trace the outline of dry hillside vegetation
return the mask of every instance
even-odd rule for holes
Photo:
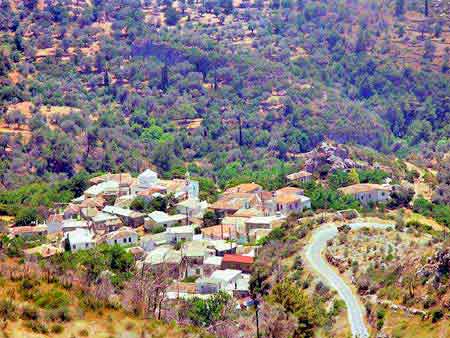
[[[448,284],[450,267],[450,258],[448,250],[448,242],[438,241],[431,235],[414,228],[412,224],[403,231],[390,230],[386,231],[367,229],[342,233],[335,239],[329,242],[326,253],[327,260],[337,268],[348,281],[354,283],[358,291],[364,299],[368,310],[369,322],[379,331],[399,337],[406,337],[417,329],[420,337],[446,337],[450,333],[449,328],[450,319],[447,314],[450,307],[450,289]]]
[[[122,336],[133,337],[169,337],[180,338],[189,336],[181,329],[173,325],[168,325],[155,321],[138,319],[113,308],[92,309],[85,299],[79,298],[76,292],[62,288],[56,284],[49,284],[32,280],[25,280],[14,282],[1,279],[0,302],[1,322],[0,337],[20,338],[25,337],[33,338],[56,337],[86,337],[105,338]],[[33,301],[31,293],[35,295]]]

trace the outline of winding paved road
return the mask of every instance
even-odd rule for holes
[[[326,246],[327,241],[333,238],[338,234],[337,227],[333,225],[325,225],[314,231],[312,238],[305,250],[305,255],[307,260],[312,267],[322,278],[325,283],[336,290],[345,303],[347,308],[348,319],[350,324],[353,337],[364,338],[368,338],[369,334],[364,319],[365,310],[360,302],[358,297],[346,283],[331,267],[325,259],[322,254]],[[352,229],[359,229],[365,227],[379,228],[383,229],[394,226],[390,224],[360,223],[349,224]]]

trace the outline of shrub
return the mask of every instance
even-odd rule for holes
[[[157,225],[155,226],[150,229],[150,231],[152,234],[156,234],[164,232],[165,230],[164,226],[161,225]]]
[[[37,309],[32,306],[28,305],[24,305],[22,308],[21,315],[21,319],[26,320],[37,320],[39,317],[39,313]]]
[[[436,304],[436,299],[432,296],[428,296],[424,301],[423,305],[424,309],[428,309]]]
[[[0,317],[6,320],[13,320],[16,318],[17,314],[17,307],[13,301],[9,299],[4,299],[0,300]]]
[[[19,289],[19,291],[24,300],[32,300],[35,296],[37,291],[36,291],[35,287],[39,285],[39,281],[26,278],[20,282]]]
[[[25,321],[25,326],[29,328],[34,332],[44,334],[50,333],[46,324],[36,320],[30,320],[26,322]]]
[[[70,311],[67,307],[60,307],[60,308],[49,310],[46,315],[47,320],[51,321],[55,321],[68,322],[72,320],[72,317]]]
[[[194,275],[192,276],[186,277],[183,281],[183,282],[188,283],[193,283],[200,277],[196,275]]]
[[[64,326],[60,324],[53,324],[50,329],[52,333],[54,333],[58,334],[63,332],[64,330]]]
[[[70,304],[70,300],[67,294],[64,292],[60,290],[56,289],[51,289],[51,290],[42,294],[35,298],[36,304],[40,307],[47,309],[54,309],[62,307],[67,306]]]
[[[80,304],[83,309],[88,310],[96,311],[104,307],[104,303],[93,297],[88,295],[83,295],[80,300]]]
[[[444,314],[442,310],[443,309],[436,309],[431,312],[431,314],[432,322],[435,323],[443,318]]]
[[[83,337],[87,337],[89,334],[88,330],[86,329],[82,329],[81,331],[80,329],[79,335]]]

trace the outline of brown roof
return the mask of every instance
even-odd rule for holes
[[[276,195],[285,194],[294,194],[303,195],[304,192],[303,189],[298,188],[294,187],[284,187],[280,189],[279,188],[276,192]]]
[[[262,190],[262,187],[259,185],[253,182],[251,183],[244,183],[234,187],[226,189],[224,193],[226,194],[229,193],[241,193],[239,192],[247,193],[251,193],[256,192]]]
[[[33,248],[27,249],[24,250],[25,255],[33,255],[38,254],[44,258],[50,257],[58,253],[62,253],[64,250],[61,248],[56,247],[50,244],[44,244]]]
[[[233,214],[233,217],[237,217],[248,218],[255,216],[262,216],[263,214],[263,212],[262,211],[255,208],[242,208],[244,209],[240,209]]]
[[[186,180],[182,179],[173,179],[171,180],[159,180],[159,184],[167,189],[168,192],[173,192],[173,193],[181,191],[186,185]]]
[[[301,196],[297,194],[280,194],[282,195],[277,195],[275,198],[275,202],[279,204],[288,204],[296,202],[300,200],[301,200]]]
[[[87,207],[93,208],[102,209],[104,206],[106,202],[101,196],[93,198],[88,198],[81,202],[80,204],[80,208],[89,208]]]
[[[71,203],[65,208],[64,213],[68,212],[79,213],[80,211],[80,207],[78,205]]]
[[[151,196],[155,193],[165,193],[167,190],[167,188],[162,186],[153,186],[153,187],[146,189],[137,193],[138,196]]]
[[[43,225],[38,225],[40,226],[22,226],[11,228],[11,234],[13,235],[27,233],[34,233],[46,231],[48,230],[47,226]]]
[[[119,229],[110,233],[106,234],[104,240],[109,240],[120,239],[126,236],[137,234],[136,231],[135,231],[129,227],[123,227]]]
[[[248,193],[240,192],[238,193],[230,193],[222,195],[221,198],[210,206],[211,209],[228,210],[238,210],[242,208],[245,208],[248,203],[252,203],[257,198],[254,194]]]
[[[345,194],[350,194],[350,195],[354,194],[361,193],[376,191],[382,190],[385,191],[390,191],[389,187],[378,184],[375,184],[364,183],[360,184],[356,184],[338,189],[340,191]]]
[[[312,173],[305,171],[298,171],[300,172],[293,173],[289,175],[285,176],[290,180],[294,180],[299,179],[305,177],[311,177],[312,175]]]
[[[108,174],[101,175],[90,179],[89,182],[92,184],[97,184],[108,181],[115,181],[121,184],[122,186],[126,185],[130,185],[134,182],[133,178],[130,173],[120,173],[116,174],[106,173]]]

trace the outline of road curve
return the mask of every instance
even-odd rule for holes
[[[326,246],[327,241],[333,238],[338,234],[336,225],[325,225],[315,230],[309,243],[305,249],[305,255],[307,260],[311,266],[320,276],[326,284],[336,290],[346,305],[348,318],[350,324],[353,337],[364,338],[368,338],[369,334],[364,320],[365,316],[365,310],[358,298],[346,283],[331,267],[325,259],[322,254]],[[391,224],[359,223],[349,224],[352,229],[359,229],[365,227],[378,228],[383,229],[394,226]]]

